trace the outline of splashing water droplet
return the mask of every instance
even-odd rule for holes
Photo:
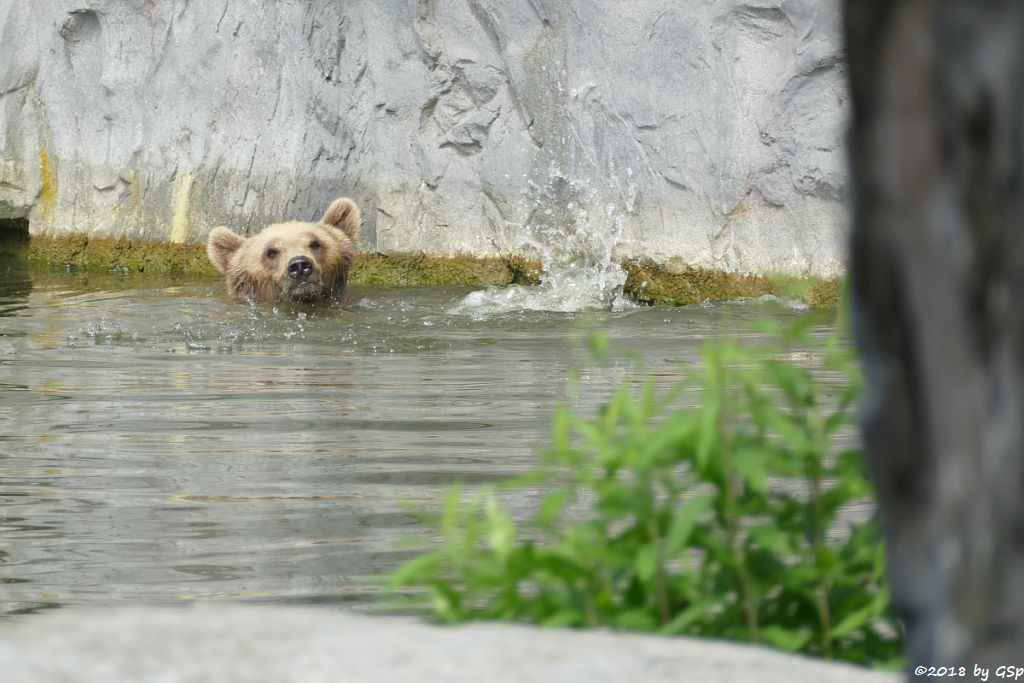
[[[520,247],[527,255],[539,257],[542,265],[541,283],[534,286],[513,285],[506,288],[491,288],[470,293],[448,312],[480,318],[520,311],[575,312],[585,310],[620,310],[633,305],[622,293],[627,274],[613,258],[613,251],[621,236],[625,211],[632,212],[635,201],[635,183],[629,183],[621,193],[620,202],[608,201],[607,193],[590,186],[589,180],[575,181],[566,177],[557,163],[552,162],[548,170],[548,182],[542,186],[531,182],[531,190],[538,204],[534,221],[527,225]]]

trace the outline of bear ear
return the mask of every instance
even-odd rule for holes
[[[210,232],[207,247],[207,253],[210,260],[221,273],[226,273],[231,258],[245,240],[245,238],[241,237],[226,227],[221,226],[215,228]]]
[[[360,211],[352,200],[347,198],[339,198],[332,203],[321,220],[322,223],[340,230],[354,242],[358,235],[361,225]]]

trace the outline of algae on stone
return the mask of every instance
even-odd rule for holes
[[[624,292],[635,301],[648,304],[659,303],[681,305],[698,303],[702,301],[746,297],[756,297],[766,294],[774,294],[775,290],[769,280],[763,277],[749,276],[688,267],[670,270],[648,261],[632,260],[622,264],[628,273]]]
[[[752,276],[703,269],[677,264],[667,267],[644,260],[628,260],[622,264],[628,274],[624,292],[638,303],[683,305],[723,299],[754,297],[770,294],[799,299],[814,307],[834,308],[838,302],[839,280],[831,280]],[[142,272],[218,276],[207,257],[205,243],[178,244],[137,240],[91,239],[82,234],[57,237],[33,237],[28,244],[28,259],[36,265],[68,267],[97,272]],[[359,253],[350,282],[355,285],[380,287],[441,286],[502,287],[514,284],[537,284],[542,276],[540,263],[516,256],[501,258],[479,258],[470,256],[438,257],[416,255]]]

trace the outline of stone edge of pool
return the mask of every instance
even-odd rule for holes
[[[797,299],[815,308],[836,308],[842,280],[811,277],[745,275],[691,267],[671,260],[664,265],[641,259],[629,259],[620,263],[627,273],[625,292],[640,303],[685,305],[710,300],[774,295]],[[35,267],[72,268],[92,272],[142,272],[204,276],[218,275],[206,257],[205,244],[91,238],[83,234],[58,237],[34,237],[0,248],[0,255],[24,257]],[[497,258],[466,256],[445,257],[420,255],[363,253],[359,255],[351,281],[355,285],[386,287],[460,285],[478,287],[502,287],[514,284],[536,284],[542,275],[539,262],[516,256]]]
[[[601,683],[614,681],[740,683],[756,679],[768,683],[897,683],[898,674],[789,654],[754,645],[688,638],[673,638],[602,631],[547,630],[521,625],[482,623],[451,627],[434,626],[408,618],[371,616],[321,609],[208,603],[184,607],[69,608],[43,614],[20,616],[0,624],[0,666],[6,683],[73,680],[89,683],[219,681],[223,683],[262,681],[313,683],[317,681],[370,681],[377,683],[440,681],[447,683],[545,681],[565,683]]]

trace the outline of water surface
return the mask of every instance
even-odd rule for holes
[[[248,305],[227,299],[218,281],[177,282],[152,277],[29,272],[15,263],[0,263],[0,584],[0,615],[72,604],[227,599],[366,606],[373,591],[366,581],[390,571],[406,557],[394,540],[419,531],[407,506],[434,502],[452,481],[473,486],[506,478],[533,464],[533,452],[545,441],[552,407],[564,396],[566,376],[582,367],[581,402],[591,409],[619,383],[648,376],[666,384],[679,378],[680,367],[696,360],[700,342],[726,326],[745,335],[765,309],[747,304],[648,308],[621,306],[616,312],[472,311],[467,289],[355,290],[353,305],[339,311]],[[585,363],[585,340],[595,330],[645,358],[642,370],[623,360],[601,367]]]

